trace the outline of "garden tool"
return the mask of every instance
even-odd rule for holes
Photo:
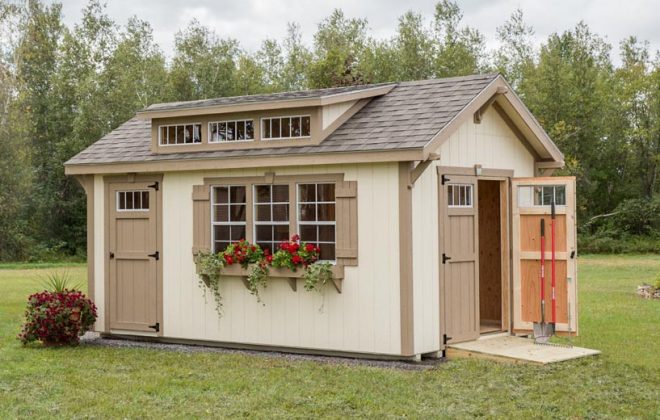
[[[556,327],[556,269],[555,265],[556,261],[555,255],[556,247],[555,240],[556,236],[555,232],[556,228],[556,224],[555,220],[556,216],[555,209],[555,203],[554,198],[551,205],[551,289],[552,293],[551,302],[551,316],[552,334],[554,335]]]
[[[554,332],[554,325],[545,322],[545,220],[541,218],[541,223],[540,230],[541,234],[540,238],[541,256],[540,264],[541,262],[540,275],[541,321],[533,324],[534,337],[536,343],[546,343],[553,334]]]

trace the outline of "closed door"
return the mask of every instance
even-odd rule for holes
[[[479,299],[478,228],[477,192],[478,187],[477,178],[473,176],[441,175],[440,201],[441,251],[441,321],[446,343],[454,343],[476,339],[479,335]]]
[[[109,326],[111,330],[150,332],[160,331],[159,312],[159,297],[158,264],[160,264],[160,253],[158,249],[158,233],[159,219],[158,208],[159,196],[158,183],[148,182],[133,182],[131,183],[111,183],[108,188],[108,227],[109,243],[108,261],[109,273],[108,296]]]

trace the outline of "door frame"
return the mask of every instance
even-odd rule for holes
[[[157,301],[157,314],[160,325],[159,331],[154,333],[134,331],[136,332],[122,331],[122,333],[138,335],[157,336],[163,336],[163,257],[163,241],[162,186],[163,174],[148,174],[144,175],[134,174],[126,174],[128,175],[110,176],[104,176],[104,260],[104,332],[110,333],[110,243],[110,234],[109,230],[111,227],[110,221],[111,188],[112,184],[118,184],[152,182],[157,182],[158,186],[155,191],[156,201],[156,237],[157,249],[160,253],[159,258],[156,262],[157,289],[156,293]]]
[[[500,206],[501,240],[502,314],[503,332],[512,333],[512,282],[511,259],[512,253],[511,230],[512,226],[511,195],[511,180],[514,176],[514,170],[505,169],[483,168],[478,164],[472,167],[437,166],[438,218],[438,239],[439,309],[440,343],[441,351],[447,347],[443,339],[445,331],[445,319],[444,306],[442,305],[443,293],[442,285],[444,272],[441,257],[444,248],[443,239],[444,212],[441,205],[442,201],[443,188],[441,180],[442,175],[467,176],[474,176],[477,182],[481,180],[500,181]],[[478,206],[478,195],[474,200],[474,205]],[[477,265],[479,262],[479,256],[477,251]],[[476,209],[478,218],[478,207]]]

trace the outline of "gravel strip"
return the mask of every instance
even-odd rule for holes
[[[236,349],[190,344],[183,344],[165,343],[140,339],[132,340],[120,338],[102,338],[99,333],[88,332],[80,339],[81,345],[97,346],[117,348],[139,348],[188,353],[209,353],[236,354],[292,361],[311,361],[320,363],[349,366],[363,366],[402,370],[421,371],[433,369],[443,363],[445,359],[424,359],[420,362],[406,361],[393,361],[332,356],[310,355],[279,352]]]

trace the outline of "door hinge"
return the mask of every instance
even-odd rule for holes
[[[150,254],[149,253],[148,257],[155,258],[155,260],[159,260],[160,256],[159,255],[159,251],[154,252],[156,253]]]
[[[449,337],[445,334],[443,334],[443,344],[447,344],[449,340],[450,340],[454,337]]]
[[[161,331],[160,330],[160,324],[161,323],[157,322],[153,325],[148,326],[148,328],[154,329],[157,332]]]
[[[450,180],[447,176],[443,174],[441,177],[441,184],[443,185],[447,184],[445,183],[450,181]]]
[[[157,181],[152,184],[148,186],[148,188],[152,188],[156,190],[157,192],[159,189],[159,182]]]
[[[114,252],[109,252],[109,257],[110,259],[114,259],[115,257],[115,256]]]
[[[442,264],[446,264],[447,261],[452,259],[451,258],[451,257],[446,256],[446,255],[444,252],[442,255]]]
[[[570,255],[570,259],[574,259],[575,257],[576,251],[574,250],[572,250]]]

